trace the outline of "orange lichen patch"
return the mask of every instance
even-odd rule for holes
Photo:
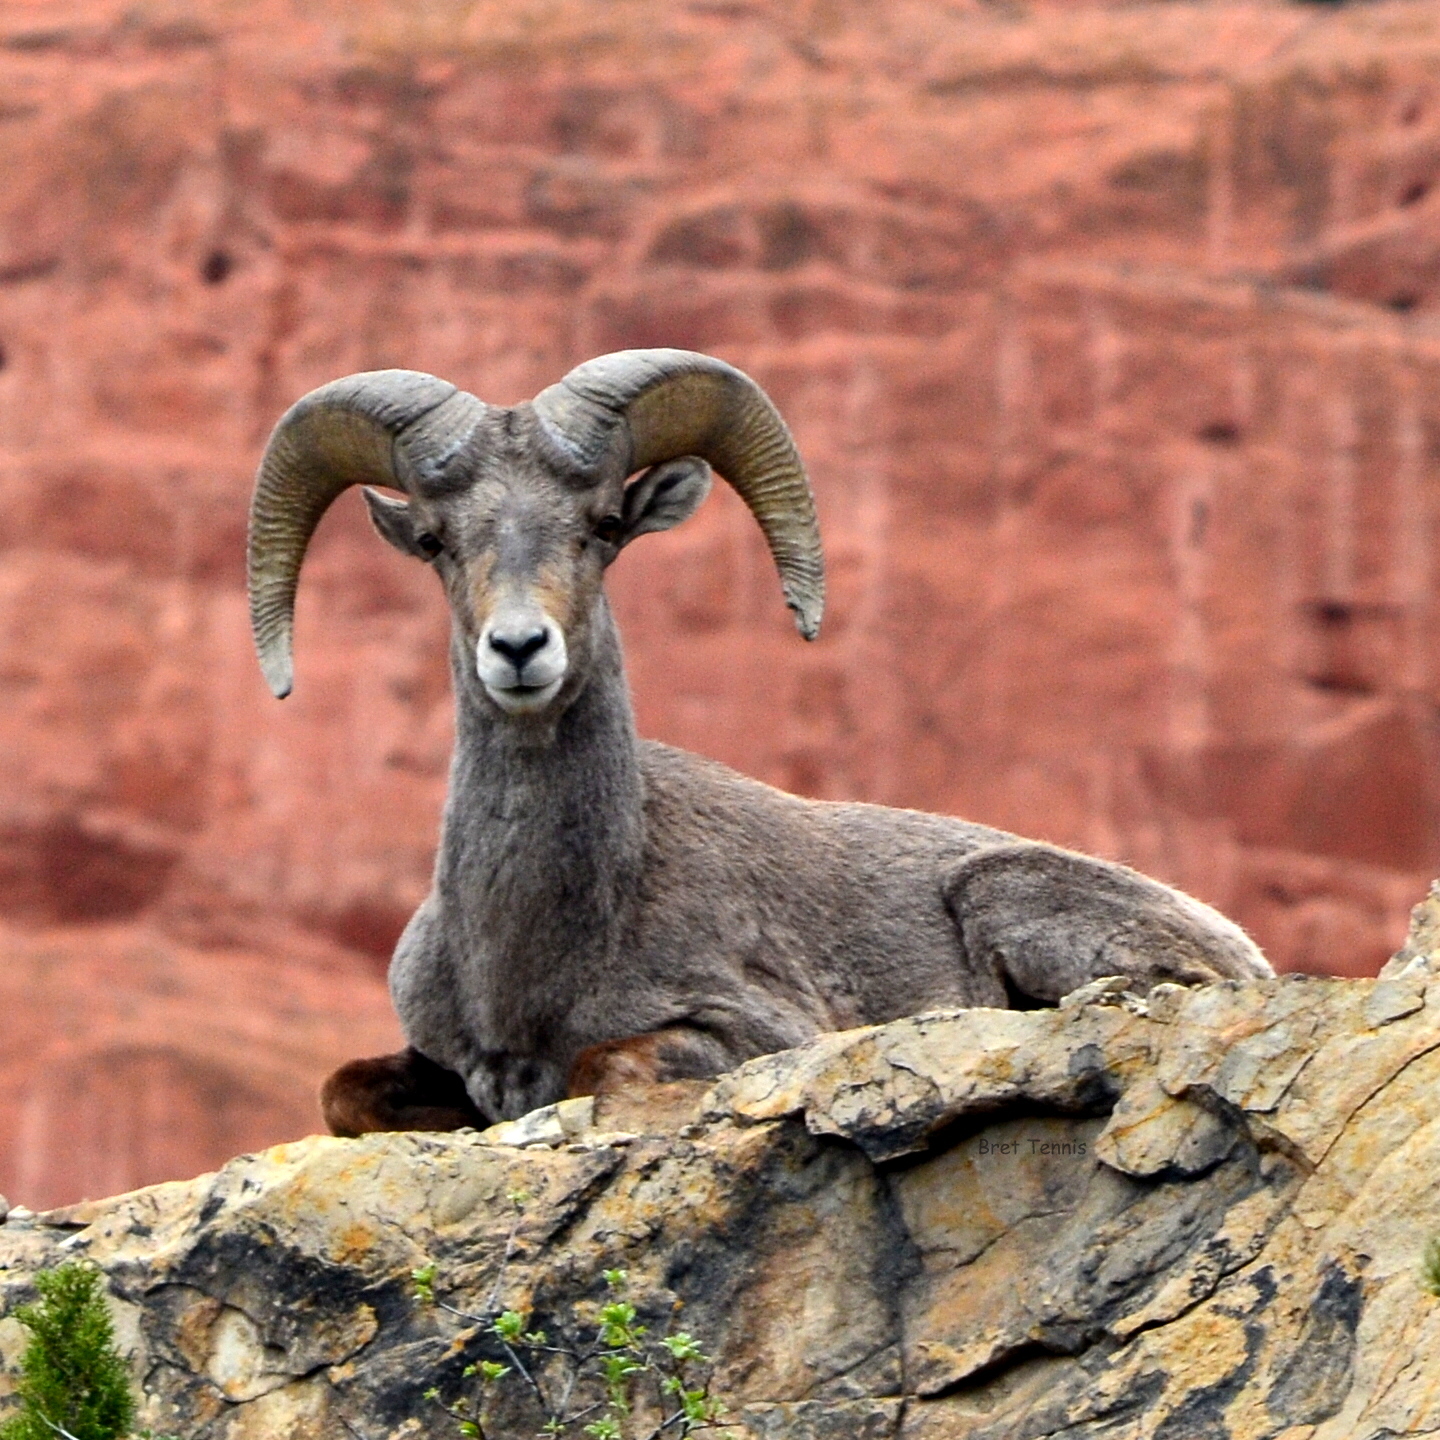
[[[197,1292],[195,1302],[182,1311],[174,1327],[174,1345],[184,1358],[196,1372],[203,1370],[212,1349],[212,1330],[223,1307],[220,1301]]]
[[[470,1345],[481,1332],[480,1326],[472,1326],[460,1330],[452,1339],[445,1353],[446,1358],[453,1358],[466,1352]]]
[[[359,1263],[374,1249],[379,1239],[375,1228],[361,1221],[355,1221],[342,1229],[336,1238],[332,1252],[335,1259],[344,1263]]]
[[[602,1131],[636,1132],[643,1134],[672,1133],[696,1119],[702,1098],[712,1083],[705,1080],[683,1080],[636,1090],[616,1090],[597,1096],[593,1122],[595,1129]]]

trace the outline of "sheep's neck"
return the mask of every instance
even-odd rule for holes
[[[555,996],[561,974],[593,974],[614,950],[624,918],[624,898],[633,894],[643,843],[643,796],[634,725],[616,630],[607,608],[597,618],[594,654],[587,685],[541,744],[532,725],[499,716],[480,691],[470,646],[458,638],[450,648],[457,704],[457,735],[436,881],[453,919],[466,931],[466,948],[481,986],[511,995]],[[512,1017],[513,1023],[549,1024],[550,1017]],[[492,1018],[501,1029],[510,1028],[497,1013]]]

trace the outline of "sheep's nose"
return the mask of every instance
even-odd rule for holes
[[[563,629],[537,608],[517,609],[495,618],[477,639],[475,655],[476,673],[493,701],[508,713],[521,714],[544,708],[558,693],[567,672],[567,647]]]
[[[550,639],[549,627],[540,626],[514,634],[506,634],[493,630],[488,637],[488,645],[506,659],[519,671],[531,657],[546,646]]]

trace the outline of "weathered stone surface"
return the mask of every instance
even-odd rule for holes
[[[825,1036],[801,1051],[759,1058],[719,1081],[711,1098],[716,1112],[753,1122],[802,1113],[812,1133],[838,1135],[859,1145],[878,1162],[924,1149],[932,1135],[964,1116],[999,1111],[1024,1101],[1074,1113],[1091,1112],[1114,1099],[1113,1069],[1132,1048],[1144,1045],[1141,1027],[1125,1011],[1097,1006],[1049,1012],[1043,1024],[1026,1012],[977,1009],[920,1016],[890,1025]]]
[[[423,1391],[457,1394],[464,1364],[490,1354],[484,1328],[415,1299],[410,1271],[434,1263],[436,1295],[473,1316],[517,1308],[555,1336],[583,1331],[605,1295],[604,1269],[623,1266],[645,1323],[686,1328],[707,1342],[733,1435],[783,1440],[1030,1440],[1103,1434],[1113,1440],[1326,1440],[1431,1434],[1440,1423],[1440,1392],[1430,1364],[1440,1305],[1418,1280],[1424,1243],[1440,1231],[1439,1002],[1421,916],[1404,966],[1384,981],[1292,979],[1189,991],[1164,986],[1145,1003],[1103,985],[1054,1012],[945,1012],[824,1038],[720,1078],[558,1106],[484,1133],[309,1139],[234,1160],[214,1174],[0,1225],[0,1304],[21,1302],[36,1267],[84,1254],[104,1268],[157,1425],[200,1440],[350,1435],[398,1440],[448,1424]],[[521,1433],[534,1419],[512,1393],[501,1433]],[[0,1317],[0,1358],[14,1367],[19,1328]]]

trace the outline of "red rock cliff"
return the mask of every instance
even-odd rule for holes
[[[450,736],[443,605],[430,577],[376,543],[351,496],[323,524],[301,589],[295,698],[272,702],[250,654],[242,584],[244,510],[258,446],[289,400],[338,373],[393,364],[433,370],[499,403],[527,397],[582,357],[619,346],[669,344],[718,352],[757,375],[783,407],[812,466],[833,574],[826,634],[813,648],[796,641],[753,525],[727,494],[686,528],[628,552],[613,578],[644,730],[800,791],[943,809],[1124,859],[1191,889],[1248,924],[1281,966],[1348,971],[1377,965],[1439,862],[1433,557],[1439,412],[1440,16],[1421,2],[1335,10],[1273,3],[1039,7],[549,0],[9,4],[0,15],[0,910],[4,939],[0,1188],[35,1204],[177,1174],[316,1124],[310,1087],[339,1058],[393,1043],[381,959],[426,885]],[[165,1143],[140,1119],[147,1104],[169,1117]]]

